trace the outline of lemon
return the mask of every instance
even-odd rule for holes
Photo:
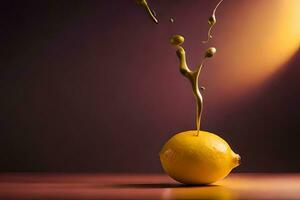
[[[160,152],[160,159],[163,168],[168,175],[179,182],[186,184],[210,184],[227,176],[233,168],[237,167],[240,163],[240,156],[234,153],[226,141],[214,134],[204,131],[200,131],[198,135],[196,130],[192,130],[190,131],[182,132],[175,135],[167,141]]]

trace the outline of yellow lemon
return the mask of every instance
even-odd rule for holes
[[[237,167],[240,163],[240,156],[234,153],[226,141],[214,134],[204,131],[200,131],[198,135],[196,129],[191,131],[188,131],[179,133],[170,138],[163,147],[160,153],[160,158],[162,166],[168,175],[179,182],[186,184],[210,184],[227,176],[233,168]]]

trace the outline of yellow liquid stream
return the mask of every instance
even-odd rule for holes
[[[214,9],[213,12],[212,16],[209,18],[208,23],[210,25],[207,36],[207,40],[201,42],[205,43],[209,42],[212,37],[212,29],[214,25],[215,25],[217,21],[216,22],[216,18],[215,14],[218,7],[222,2],[224,0],[219,1],[219,2]]]
[[[158,24],[158,20],[157,20],[155,12],[150,8],[146,0],[136,0],[136,2],[144,8],[151,18],[156,24]]]
[[[184,37],[180,35],[173,35],[170,40],[171,44],[176,46],[177,47],[177,51],[176,52],[179,59],[179,66],[181,74],[185,76],[190,82],[192,86],[192,90],[196,100],[197,109],[196,110],[196,121],[197,135],[199,135],[202,111],[203,109],[203,99],[198,86],[199,76],[202,69],[204,65],[203,65],[205,58],[209,58],[214,56],[213,55],[216,53],[216,49],[213,47],[208,48],[205,53],[204,57],[201,63],[201,64],[196,67],[196,70],[191,70],[188,66],[186,60],[186,54],[184,48],[181,46],[184,42]],[[202,90],[206,89],[203,87],[201,87],[201,91]]]
[[[192,86],[192,90],[194,95],[196,99],[197,108],[196,113],[196,121],[197,135],[199,134],[200,128],[201,116],[203,108],[203,99],[199,89],[198,82],[200,73],[203,66],[203,61],[200,66],[199,65],[195,71],[190,70],[190,69],[187,65],[186,61],[186,57],[184,48],[178,44],[177,49],[178,47],[177,52],[176,52],[180,62],[180,72],[187,78],[188,78]]]
[[[196,106],[197,104],[196,113],[196,120],[197,136],[199,135],[202,111],[203,109],[203,99],[199,89],[198,82],[200,73],[203,67],[203,65],[205,58],[207,58],[211,57],[216,53],[216,49],[213,47],[209,48],[205,53],[205,55],[200,65],[197,66],[196,70],[191,70],[188,66],[186,62],[186,57],[184,48],[180,45],[184,43],[184,37],[180,35],[173,35],[170,40],[171,44],[175,45],[177,47],[177,51],[176,52],[180,62],[180,72],[187,78],[188,78],[192,86],[192,90],[196,100]],[[220,0],[214,9],[213,12],[212,16],[209,18],[208,22],[210,26],[209,30],[208,31],[208,37],[206,41],[203,41],[203,43],[207,43],[212,38],[211,31],[216,22],[216,19],[215,14],[218,7],[222,2],[224,0]],[[151,18],[156,24],[158,24],[158,20],[157,20],[155,12],[150,8],[146,0],[136,0],[136,2],[144,8]],[[170,21],[172,23],[174,23],[174,20],[171,16]],[[204,87],[200,87],[201,91],[205,90],[205,88]]]

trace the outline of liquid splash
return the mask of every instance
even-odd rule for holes
[[[151,18],[156,24],[158,24],[158,20],[157,20],[155,11],[152,9],[151,9],[146,0],[136,0],[136,2],[144,8]]]
[[[202,60],[201,64],[197,66],[195,70],[191,70],[187,64],[186,59],[186,54],[184,48],[181,46],[184,42],[184,37],[180,35],[173,35],[170,40],[170,43],[175,46],[176,46],[177,50],[176,53],[179,60],[179,67],[181,74],[185,76],[190,82],[192,86],[192,90],[196,100],[197,109],[196,112],[196,120],[197,136],[199,135],[202,111],[203,109],[203,99],[200,91],[198,86],[199,78],[202,68],[203,68],[205,59],[213,57],[216,52],[216,48],[212,47],[208,48],[205,53],[204,57]],[[205,89],[203,86],[199,88],[203,91]]]
[[[213,27],[216,23],[217,22],[216,17],[216,11],[219,6],[223,1],[224,0],[219,1],[219,2],[214,9],[213,12],[212,16],[208,19],[208,24],[210,25],[207,36],[207,40],[201,42],[206,43],[210,41],[211,38],[212,40],[212,29]]]
[[[199,89],[199,78],[201,71],[204,66],[204,62],[206,58],[212,58],[216,52],[216,48],[212,47],[207,49],[201,62],[196,68],[195,70],[191,70],[187,64],[186,59],[186,54],[184,48],[181,46],[184,42],[185,38],[180,35],[173,35],[170,39],[170,43],[177,48],[176,54],[179,59],[179,66],[181,74],[185,76],[190,82],[192,86],[192,90],[196,100],[197,109],[196,110],[196,118],[197,136],[199,135],[201,124],[201,118],[203,107],[203,100],[202,95],[200,91],[205,91],[205,87],[201,86]],[[215,14],[218,7],[224,0],[220,0],[214,9],[211,17],[209,18],[208,22],[210,26],[208,32],[208,37],[206,41],[203,41],[203,43],[209,42],[212,37],[212,29],[216,22],[216,18]],[[158,21],[156,17],[156,13],[149,6],[146,0],[136,0],[136,2],[144,8],[155,23],[158,24]],[[172,16],[169,21],[174,24],[174,18]]]

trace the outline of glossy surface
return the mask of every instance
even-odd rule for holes
[[[94,199],[182,199],[254,199],[300,199],[300,174],[232,174],[227,178],[211,186],[184,186],[173,181],[165,175],[150,175],[106,174],[50,174],[39,173],[35,174],[0,174],[0,199]]]

